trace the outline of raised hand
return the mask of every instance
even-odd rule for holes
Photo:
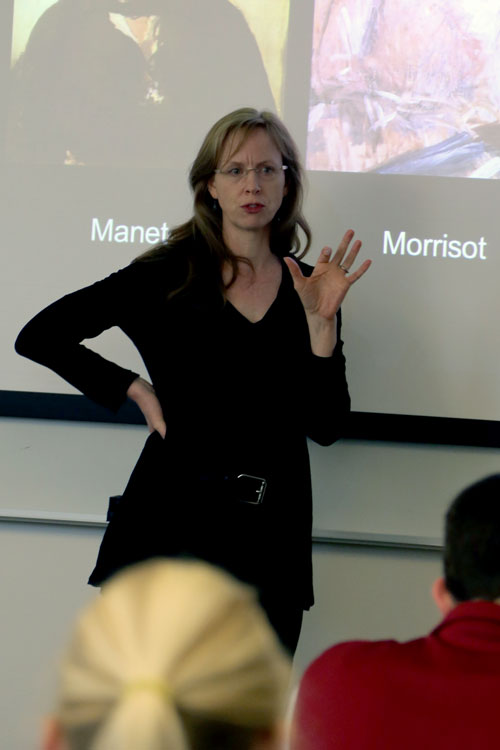
[[[307,315],[317,317],[326,321],[333,321],[340,306],[350,288],[367,270],[371,264],[370,260],[364,261],[355,271],[351,272],[362,243],[358,240],[349,248],[355,232],[349,229],[345,234],[335,253],[331,259],[332,249],[324,246],[310,277],[304,277],[297,263],[291,258],[284,259],[291,274],[295,288],[301,300]]]
[[[161,405],[152,385],[144,379],[139,377],[132,382],[127,391],[127,396],[137,403],[146,420],[148,428],[150,433],[156,431],[160,434],[162,438],[165,438],[167,427],[165,422]]]

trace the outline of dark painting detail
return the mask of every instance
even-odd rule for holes
[[[186,166],[200,142],[199,120],[210,121],[235,108],[251,104],[261,108],[275,109],[274,102],[259,48],[241,12],[227,0],[211,0],[203,3],[193,0],[58,0],[41,15],[31,32],[24,51],[13,66],[6,153],[9,161],[31,164],[166,166]],[[17,0],[15,10],[20,13],[32,0]]]

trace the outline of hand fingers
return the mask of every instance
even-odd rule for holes
[[[165,421],[162,420],[156,423],[148,421],[148,428],[150,433],[157,432],[160,434],[163,439],[164,439],[166,435],[167,427]]]
[[[318,263],[328,263],[330,259],[332,251],[331,247],[326,246],[324,247],[323,247],[318,258],[317,264]]]
[[[163,423],[156,428],[159,433],[164,440],[166,436],[167,427],[165,422],[161,422]]]
[[[348,280],[351,285],[355,282],[367,271],[371,264],[371,260],[365,260],[357,270],[349,274]]]
[[[354,230],[348,230],[344,235],[333,257],[332,262],[340,265],[354,236]],[[361,247],[361,242],[357,241],[354,246],[355,248],[359,242],[359,247],[356,249],[356,255],[359,250],[360,245]]]
[[[302,284],[301,283],[305,278],[297,262],[293,259],[289,257],[285,257],[284,261],[292,277],[295,289]]]
[[[144,416],[150,433],[156,431],[160,434],[162,438],[165,438],[167,427],[165,422],[161,405],[151,385],[151,390],[148,394],[148,398],[143,401],[139,406]]]
[[[354,263],[362,245],[361,241],[357,240],[352,247],[344,259],[342,260],[340,264],[343,268],[347,268],[348,272],[350,270]]]

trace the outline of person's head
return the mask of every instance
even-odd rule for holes
[[[264,111],[260,112],[251,108],[242,108],[228,114],[215,123],[206,136],[190,170],[189,179],[194,195],[194,222],[196,227],[206,239],[215,238],[222,242],[222,214],[218,203],[211,194],[210,186],[213,182],[215,172],[229,162],[232,155],[242,148],[249,137],[257,131],[264,132],[276,150],[276,156],[287,169],[277,177],[281,180],[284,174],[283,198],[270,223],[271,235],[271,248],[277,255],[284,255],[292,251],[296,253],[300,250],[300,240],[298,236],[298,227],[302,228],[306,236],[305,253],[310,245],[310,230],[302,214],[303,186],[303,176],[297,149],[289,132],[277,116],[270,112]]]
[[[447,613],[457,603],[476,599],[493,601],[500,598],[500,474],[495,474],[473,484],[461,492],[451,505],[446,515],[444,561],[444,578],[439,579],[434,585],[433,594],[442,612]]]
[[[154,560],[129,569],[115,576],[78,619],[60,670],[60,687],[56,718],[47,734],[45,750],[161,750],[275,748],[275,731],[284,706],[290,674],[290,665],[257,603],[253,590],[235,581],[228,575],[206,564],[194,561]]]
[[[303,193],[303,172],[296,147],[290,134],[279,118],[271,112],[242,107],[226,115],[216,122],[208,132],[190,169],[189,178],[194,198],[192,219],[172,229],[167,240],[138,256],[135,261],[149,261],[163,258],[174,247],[181,244],[188,249],[186,256],[188,268],[185,280],[168,293],[169,298],[188,288],[198,273],[206,279],[206,266],[200,267],[198,253],[192,252],[193,239],[195,247],[201,241],[208,249],[215,275],[216,282],[223,296],[238,274],[238,262],[244,259],[238,253],[238,248],[231,248],[226,245],[223,234],[223,214],[220,203],[213,195],[213,188],[216,171],[225,168],[231,156],[244,149],[247,142],[257,133],[263,132],[275,153],[275,157],[286,170],[280,170],[281,197],[272,216],[269,220],[269,242],[271,251],[281,258],[290,253],[300,258],[306,254],[311,244],[311,233],[308,223],[302,213]],[[228,266],[232,267],[232,276],[228,284],[223,281],[223,269]],[[253,170],[244,179],[252,179],[254,164],[242,164],[246,168]],[[305,236],[305,242],[302,248],[299,229]]]

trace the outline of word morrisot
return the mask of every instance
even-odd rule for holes
[[[384,230],[383,254],[418,256],[436,258],[448,258],[455,259],[462,258],[468,260],[486,260],[485,250],[487,243],[482,236],[477,243],[471,240],[463,242],[456,240],[448,240],[448,234],[444,233],[441,239],[436,239],[412,237],[407,239],[405,230],[400,232],[395,242],[390,230]]]
[[[104,242],[129,243],[136,242],[146,244],[153,244],[167,239],[169,229],[165,221],[161,226],[152,226],[146,227],[139,225],[131,225],[119,224],[115,225],[112,218],[107,219],[103,227],[97,217],[92,218],[91,237],[92,243],[97,241]]]

